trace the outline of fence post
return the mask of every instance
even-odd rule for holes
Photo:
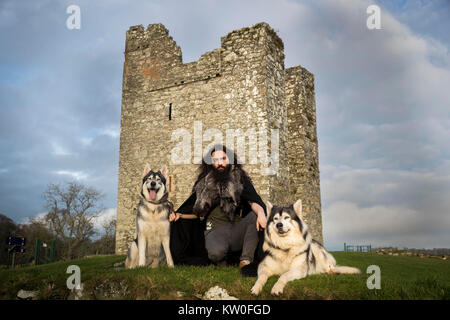
[[[48,248],[46,243],[44,243],[44,264],[48,263],[49,261],[48,252]]]
[[[346,252],[347,251],[346,244],[345,242],[344,244],[344,252]]]
[[[55,262],[56,258],[56,240],[51,240],[50,258],[50,262]]]
[[[40,239],[36,239],[35,242],[35,265],[39,265],[40,263],[40,247],[41,243]]]
[[[12,257],[12,269],[16,268],[15,267],[15,252],[14,250]]]

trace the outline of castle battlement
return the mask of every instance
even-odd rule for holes
[[[211,141],[205,133],[210,129],[224,136],[227,129],[240,129],[245,133],[253,130],[264,132],[269,136],[274,129],[279,133],[278,154],[279,168],[273,176],[260,174],[268,164],[250,162],[248,155],[258,153],[260,146],[252,142],[241,155],[234,145],[226,145],[236,150],[252,180],[256,189],[265,201],[269,200],[276,204],[290,204],[300,197],[304,204],[305,221],[310,225],[316,239],[322,241],[319,169],[315,111],[314,76],[301,66],[284,69],[284,42],[267,23],[260,23],[233,31],[221,38],[221,47],[205,53],[197,61],[183,63],[181,50],[162,24],[150,24],[145,31],[143,25],[130,27],[126,36],[123,81],[117,216],[116,253],[125,253],[129,242],[135,237],[136,208],[139,198],[142,167],[148,162],[156,169],[166,164],[171,174],[169,199],[178,207],[190,194],[195,180],[197,167],[195,161]],[[180,142],[173,138],[173,133],[181,129],[186,130],[186,137],[191,139],[192,145],[201,141],[201,150],[193,149],[187,164],[174,164],[171,158],[171,151]],[[200,135],[193,130],[201,124]],[[270,143],[269,152],[273,151]]]

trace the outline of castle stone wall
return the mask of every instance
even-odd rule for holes
[[[225,144],[227,129],[240,129],[244,134],[250,130],[265,130],[270,141],[271,129],[279,129],[279,169],[275,175],[261,175],[262,170],[270,165],[250,162],[250,156],[258,152],[258,144],[246,142],[245,155],[228,142],[227,146],[235,150],[253,181],[256,189],[264,201],[270,200],[275,204],[287,204],[290,200],[290,159],[289,110],[286,106],[287,96],[285,81],[283,42],[267,24],[261,23],[251,27],[236,30],[221,38],[221,47],[206,53],[197,61],[183,64],[181,51],[164,26],[160,24],[149,25],[146,30],[141,26],[132,27],[127,31],[123,81],[122,110],[119,165],[116,243],[116,253],[121,254],[126,252],[129,242],[135,238],[135,221],[140,193],[142,170],[147,162],[156,170],[167,164],[172,183],[169,198],[177,208],[190,194],[197,174],[198,162],[209,145],[213,143],[212,134],[222,135]],[[174,163],[171,153],[178,148],[182,138],[190,139],[189,148],[191,152],[184,164]],[[184,129],[183,138],[172,134]],[[290,144],[300,150],[304,145]],[[317,198],[320,217],[320,193]],[[314,103],[314,90],[310,98]],[[271,146],[269,142],[269,156]]]
[[[322,230],[320,189],[319,167],[318,156],[318,143],[316,125],[315,94],[314,89],[314,76],[304,68],[297,66],[286,70],[285,81],[286,102],[288,117],[288,124],[290,137],[288,145],[290,176],[290,187],[291,203],[302,198],[303,214],[303,218],[310,228],[313,236],[316,240],[323,243]]]

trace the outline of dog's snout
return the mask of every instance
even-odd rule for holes
[[[152,187],[156,186],[156,182],[155,181],[151,181],[150,186],[151,184],[151,188]]]
[[[282,228],[283,226],[284,225],[280,222],[276,224],[277,229],[278,228]]]

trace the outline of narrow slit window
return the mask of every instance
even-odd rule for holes
[[[169,113],[168,111],[169,120],[172,120],[172,103],[170,103],[169,106]]]
[[[175,192],[175,183],[174,179],[175,180],[173,175],[169,175],[168,180],[168,186],[169,192]]]

